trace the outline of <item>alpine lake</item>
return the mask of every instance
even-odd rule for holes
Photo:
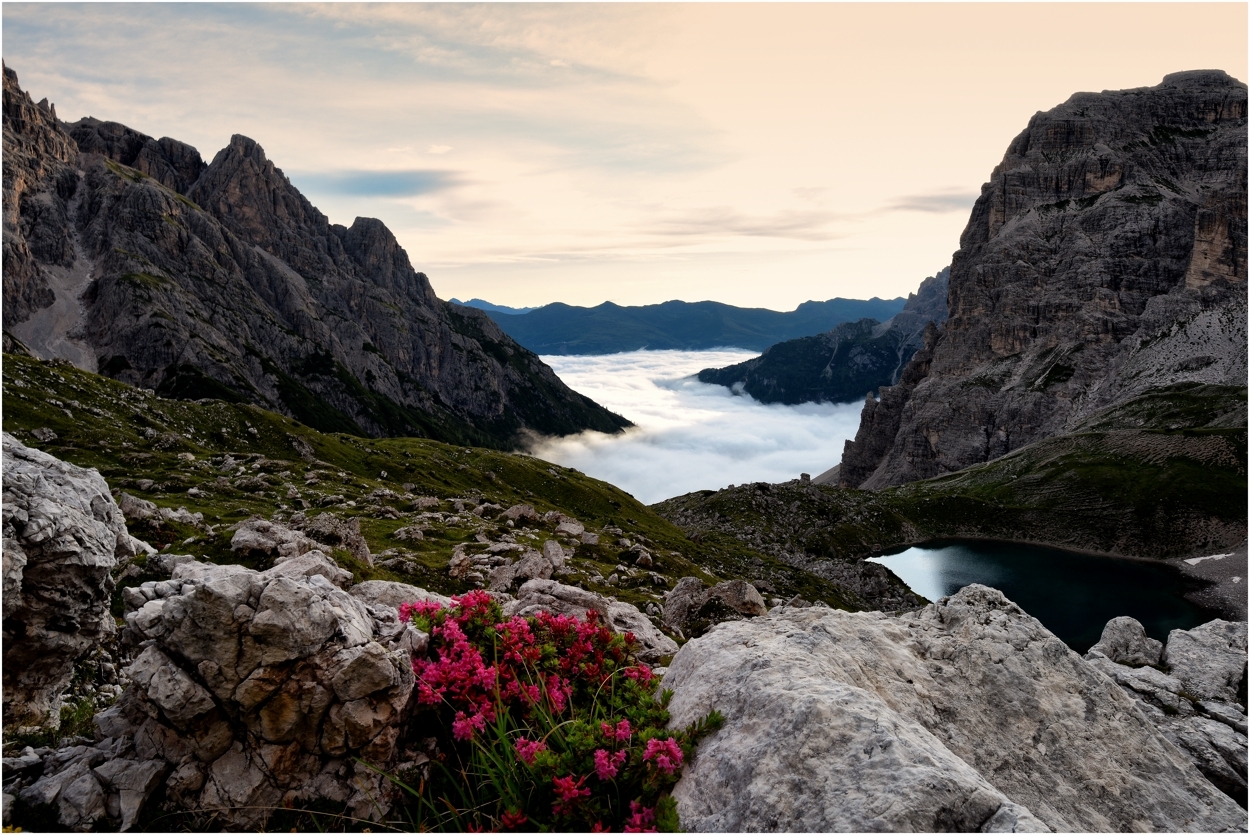
[[[950,540],[925,544],[870,559],[889,568],[916,593],[935,601],[975,582],[998,589],[1081,655],[1099,640],[1105,623],[1116,616],[1130,616],[1141,622],[1149,636],[1165,642],[1171,629],[1190,629],[1214,618],[1213,613],[1187,600],[1183,595],[1199,587],[1172,566],[1149,561],[1104,556],[1020,543],[983,540]]]

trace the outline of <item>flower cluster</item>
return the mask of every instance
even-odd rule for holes
[[[430,634],[428,655],[412,658],[419,704],[440,715],[451,736],[446,742],[451,760],[427,786],[429,809],[459,809],[449,797],[460,796],[465,811],[453,811],[459,826],[510,830],[536,828],[593,831],[653,831],[677,827],[675,807],[669,795],[692,743],[712,726],[703,723],[676,734],[667,730],[667,694],[657,700],[658,679],[633,657],[634,635],[614,635],[591,609],[582,619],[543,612],[533,617],[504,617],[498,604],[485,592],[475,591],[454,600],[450,608],[427,602],[402,605],[399,615]]]
[[[683,761],[683,754],[675,738],[670,738],[663,740],[653,738],[648,740],[643,758],[646,761],[653,761],[658,769],[667,774],[671,774],[680,769]]]

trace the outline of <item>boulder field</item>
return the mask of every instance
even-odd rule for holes
[[[514,592],[492,592],[509,614],[598,612],[612,629],[637,635],[643,658],[664,672],[674,727],[719,709],[726,724],[701,743],[673,794],[687,830],[926,831],[1245,831],[1246,623],[1214,622],[1152,642],[1132,619],[1117,618],[1083,659],[996,590],[974,585],[928,606],[900,614],[844,612],[796,602],[769,610],[749,583],[725,583],[707,590],[691,577],[671,592],[662,623],[680,636],[699,634],[681,647],[630,604],[539,576],[527,578]],[[401,793],[384,775],[419,769],[437,754],[426,718],[414,708],[412,657],[427,652],[427,636],[397,617],[400,602],[446,598],[404,583],[353,580],[311,537],[271,523],[241,527],[240,545],[274,554],[267,570],[203,562],[191,556],[147,555],[148,569],[168,576],[123,590],[124,626],[118,631],[108,609],[117,564],[147,550],[129,536],[103,478],[4,437],[5,715],[53,715],[70,673],[85,655],[106,644],[123,669],[119,696],[95,715],[94,738],[65,739],[59,748],[28,748],[3,760],[4,823],[17,826],[32,812],[74,830],[129,829],[159,816],[178,825],[234,830],[263,828],[278,808],[317,806],[376,821],[394,812]],[[79,577],[57,601],[61,619],[53,629],[39,608],[64,577]],[[40,676],[13,659],[41,658]]]

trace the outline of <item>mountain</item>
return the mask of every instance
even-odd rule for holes
[[[534,354],[520,347],[480,311],[441,302],[381,220],[358,217],[350,228],[331,223],[296,190],[255,141],[238,135],[206,165],[194,148],[170,138],[154,139],[122,125],[88,118],[66,126],[46,104],[35,105],[6,66],[4,73],[4,329],[6,350],[20,344],[39,357],[56,357],[167,396],[244,401],[279,411],[318,429],[373,436],[406,435],[501,448],[515,446],[524,433],[566,434],[588,429],[616,432],[630,423],[569,389]]]
[[[923,344],[923,336],[928,323],[945,321],[949,267],[922,282],[916,293],[910,295],[902,311],[884,322],[869,318],[843,323],[826,333],[778,343],[767,349],[762,356],[720,369],[704,369],[697,374],[700,381],[735,388],[764,403],[852,402],[884,386],[896,384],[905,365]]]
[[[1158,388],[1186,383],[1246,385],[1247,86],[1218,70],[1172,73],[1156,87],[1075,95],[1053,110],[1035,115],[1012,143],[975,204],[950,268],[949,320],[913,358],[898,383],[866,402],[856,439],[846,444],[839,483],[873,489],[954,472],[1072,430],[1091,414]]]
[[[492,318],[514,339],[536,353],[557,355],[606,354],[645,349],[704,350],[727,346],[760,351],[778,342],[828,330],[840,323],[867,317],[885,319],[897,313],[904,306],[903,298],[860,300],[838,298],[822,302],[807,301],[788,313],[758,308],[740,308],[712,301],[695,302],[671,301],[655,305],[625,307],[607,302],[592,308],[575,307],[560,303],[550,304],[522,316],[491,313]]]
[[[522,315],[539,309],[535,307],[516,308],[500,305],[496,305],[476,298],[463,302],[457,299],[453,298],[448,301],[453,304],[479,309],[491,313],[498,313],[518,315]]]

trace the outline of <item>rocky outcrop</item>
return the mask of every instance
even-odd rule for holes
[[[1099,653],[1115,663],[1140,667],[1160,664],[1163,651],[1163,643],[1148,637],[1142,624],[1133,618],[1125,616],[1115,618],[1107,623],[1099,640],[1088,652]]]
[[[3,706],[6,726],[60,725],[61,695],[72,678],[75,662],[115,634],[115,626],[109,608],[114,582],[110,572],[122,561],[147,548],[129,535],[122,515],[98,471],[82,469],[24,445],[5,432],[3,436]]]
[[[880,399],[867,403],[857,437],[847,444],[840,473],[841,485],[877,488],[952,472],[1062,433],[1096,411],[1159,386],[1185,382],[1244,385],[1246,377],[1246,86],[1218,70],[1169,74],[1158,87],[1076,95],[1055,109],[1037,115],[1011,144],[974,207],[950,270],[950,317],[928,357],[917,354],[899,386],[881,390]]]
[[[115,705],[95,718],[101,741],[45,761],[42,776],[19,789],[18,797],[29,806],[52,806],[64,826],[131,825],[159,783],[174,806],[225,828],[257,828],[278,808],[318,800],[341,804],[359,818],[374,818],[387,812],[395,788],[369,766],[393,770],[417,755],[402,749],[399,722],[415,682],[408,657],[424,645],[424,636],[399,620],[394,608],[372,604],[337,587],[342,571],[315,552],[293,557],[265,572],[193,562],[177,565],[170,580],[147,584],[126,597],[127,641],[142,648],[126,672],[134,683]]]
[[[718,369],[703,369],[697,376],[701,382],[726,386],[766,403],[853,402],[884,387],[897,384],[904,368],[924,343],[924,331],[930,322],[941,324],[948,317],[946,300],[950,270],[946,268],[925,279],[900,312],[882,323],[870,318],[844,323],[825,333],[778,343],[767,348],[761,356],[738,364]]]
[[[764,615],[767,611],[765,602],[755,587],[744,580],[724,581],[709,589],[697,577],[683,577],[665,597],[663,620],[665,626],[688,638],[697,637],[717,623]]]
[[[1119,684],[1154,722],[1161,732],[1181,750],[1210,782],[1245,808],[1247,803],[1247,726],[1245,701],[1247,624],[1215,620],[1190,630],[1172,630],[1165,649],[1158,641],[1145,640],[1141,624],[1124,616],[1108,623],[1101,640],[1085,655],[1086,660]]]
[[[1212,699],[1229,702],[1245,698],[1247,662],[1247,624],[1243,622],[1231,622],[1215,620],[1189,631],[1175,630],[1170,634],[1162,659],[1174,675],[1184,684],[1186,691],[1199,699]]]
[[[996,590],[974,585],[919,611],[896,616],[812,608],[775,610],[766,617],[723,624],[685,645],[671,663],[664,685],[676,691],[669,706],[676,728],[715,708],[726,716],[723,728],[701,743],[674,792],[683,825],[693,831],[951,831],[1121,831],[1147,829],[1174,831],[1239,831],[1245,828],[1245,812],[1208,782],[1124,692]]]
[[[349,227],[333,224],[305,199],[253,140],[237,135],[206,167],[194,148],[166,137],[158,141],[119,124],[89,119],[65,127],[27,97],[7,68],[4,81],[5,220],[4,289],[5,329],[41,358],[62,357],[83,368],[177,397],[241,400],[282,412],[318,429],[372,435],[403,435],[506,448],[518,444],[523,431],[562,435],[588,429],[615,433],[629,422],[568,389],[538,357],[518,345],[480,311],[444,304],[380,220],[359,218]]]

